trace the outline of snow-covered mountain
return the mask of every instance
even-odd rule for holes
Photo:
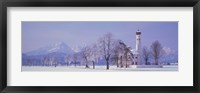
[[[56,53],[54,52],[58,53],[71,54],[72,54],[75,52],[67,45],[63,42],[59,42],[59,43],[52,44],[38,49],[36,50],[31,51],[26,53],[25,54],[29,56],[40,55],[44,55],[52,53]]]

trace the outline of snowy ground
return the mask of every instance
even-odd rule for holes
[[[101,71],[106,72],[114,72],[118,71],[116,72],[123,71],[178,71],[178,66],[176,65],[172,65],[174,66],[163,66],[163,68],[136,68],[136,66],[133,66],[129,68],[118,68],[115,66],[110,66],[110,69],[108,70],[106,70],[106,66],[96,66],[95,69],[92,69],[92,65],[91,67],[86,69],[85,66],[76,66],[78,67],[72,66],[59,66],[55,67],[51,66],[52,67],[40,66],[22,66],[22,70],[23,72],[26,71],[31,71],[35,72],[33,71],[40,72],[103,72]]]

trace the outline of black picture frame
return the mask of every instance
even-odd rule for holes
[[[200,0],[2,0],[0,3],[0,54],[1,52],[0,61],[0,91],[3,93],[36,93],[34,92],[41,93],[55,93],[65,93],[69,92],[73,93],[92,92],[106,92],[127,93],[150,93],[148,92],[157,93],[169,93],[167,92],[174,93],[199,93],[199,83],[200,85],[199,70],[200,66],[199,61],[199,47],[200,33],[199,35],[200,27]],[[66,87],[48,86],[39,86],[35,87],[27,86],[7,86],[7,31],[7,7],[70,7],[68,6],[75,7],[89,7],[87,6],[94,7],[193,7],[193,41],[193,60],[193,68],[194,66],[193,73],[193,82],[194,86],[141,86],[143,87],[137,86],[130,87],[124,86],[86,86],[88,87],[80,86],[75,87],[71,86]]]

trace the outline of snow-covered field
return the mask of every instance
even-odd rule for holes
[[[59,66],[55,67],[51,66],[50,67],[42,66],[22,66],[22,72],[26,71],[41,72],[114,72],[118,71],[116,72],[121,71],[178,71],[178,66],[176,65],[170,66],[172,65],[168,66],[170,65],[166,66],[163,66],[163,68],[136,68],[136,66],[134,66],[127,68],[118,68],[115,66],[110,66],[110,69],[108,70],[106,70],[106,66],[96,66],[94,70],[92,67],[92,66],[89,68],[85,68],[85,66],[76,66],[78,67],[72,66]]]

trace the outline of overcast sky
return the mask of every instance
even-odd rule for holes
[[[34,50],[47,45],[59,42],[63,42],[67,44],[69,47],[73,48],[77,46],[81,46],[84,44],[91,44],[97,41],[99,37],[100,37],[109,32],[112,33],[114,38],[123,40],[128,46],[130,46],[135,49],[135,32],[136,32],[138,28],[141,32],[141,38],[142,46],[145,46],[150,47],[151,43],[155,41],[155,40],[159,40],[163,47],[164,47],[170,51],[172,50],[177,52],[178,48],[178,22],[22,22],[22,52],[24,53],[29,51]]]

